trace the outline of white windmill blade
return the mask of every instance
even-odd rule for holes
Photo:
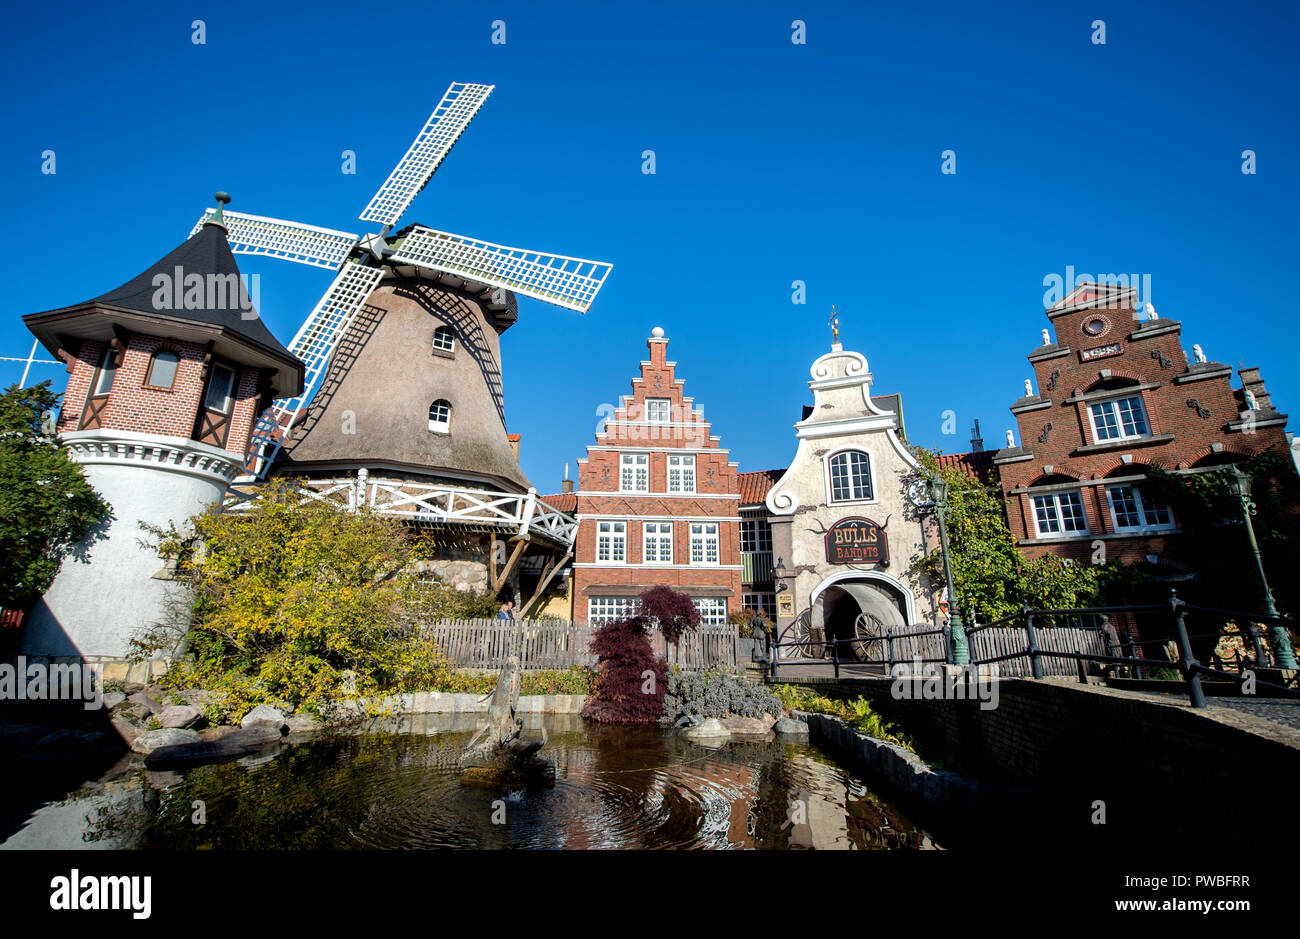
[[[359,240],[357,235],[285,220],[225,211],[220,223],[225,227],[230,248],[234,253],[268,256],[336,271]],[[208,209],[190,233],[190,238],[216,215],[216,209]]]
[[[491,85],[452,83],[410,147],[360,216],[361,220],[391,226],[402,216],[416,195],[425,185],[495,87]]]
[[[283,438],[311,397],[320,378],[328,366],[334,348],[385,273],[385,269],[349,262],[342,268],[331,285],[301,327],[290,345],[290,351],[305,363],[304,388],[301,394],[291,398],[278,399],[259,417],[249,441],[249,453],[254,477],[262,478],[282,445]]]
[[[398,244],[390,260],[455,275],[493,287],[499,287],[555,305],[585,313],[612,269],[611,264],[514,248],[414,225]]]

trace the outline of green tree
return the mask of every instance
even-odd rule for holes
[[[13,384],[0,395],[0,608],[23,608],[49,588],[65,557],[111,515],[111,508],[88,483],[81,469],[60,446],[53,430],[58,397],[48,381],[23,389]]]
[[[1141,574],[1116,562],[1068,566],[1052,555],[1031,559],[1020,552],[1008,526],[1002,494],[994,479],[978,480],[955,468],[940,468],[936,452],[914,446],[913,452],[927,475],[940,475],[950,485],[946,518],[948,538],[952,554],[951,564],[958,602],[968,625],[973,614],[984,623],[1016,613],[1025,602],[1036,608],[1065,608],[1100,604],[1111,593],[1141,578]],[[937,549],[919,562],[918,567],[936,581],[944,582],[942,552]]]
[[[140,656],[175,650],[183,634],[187,651],[168,674],[168,684],[198,686],[223,693],[215,714],[236,719],[254,704],[282,700],[320,712],[332,701],[363,695],[428,690],[446,680],[447,662],[438,647],[417,627],[435,618],[460,615],[464,606],[483,603],[451,588],[422,582],[413,565],[420,540],[400,521],[365,510],[351,514],[318,499],[302,504],[294,481],[281,479],[259,487],[253,502],[242,512],[213,511],[192,518],[184,530],[157,531],[160,553],[176,561],[177,576],[190,588],[177,618],[136,641]]]

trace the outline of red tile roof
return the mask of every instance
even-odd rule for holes
[[[986,481],[993,472],[993,466],[992,459],[996,451],[985,450],[950,454],[942,454],[938,456],[938,463],[941,469],[957,469],[969,476],[980,481]]]
[[[575,514],[577,509],[577,493],[561,493],[552,495],[539,495],[539,499],[557,511],[570,515]]]
[[[521,440],[521,434],[517,433],[508,433],[507,435],[508,441],[513,442],[517,442]]]
[[[742,473],[738,474],[740,500],[740,505],[754,505],[763,503],[769,491],[786,471],[784,468],[762,471]]]

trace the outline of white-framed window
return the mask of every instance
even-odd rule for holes
[[[627,554],[627,523],[623,521],[602,520],[597,522],[597,546],[596,559],[598,563],[617,564],[622,564],[626,562]]]
[[[101,352],[98,364],[98,369],[93,390],[91,394],[92,397],[103,397],[110,393],[115,378],[116,366],[114,350],[108,346]]]
[[[701,617],[701,625],[716,625],[725,624],[727,619],[727,602],[725,598],[691,598]]]
[[[588,616],[588,625],[593,626],[600,626],[633,615],[639,608],[640,602],[638,597],[596,597],[589,599]]]
[[[646,421],[653,423],[669,423],[671,419],[671,404],[670,399],[656,398],[648,398],[646,402]]]
[[[846,502],[869,501],[874,499],[869,455],[863,451],[857,450],[848,450],[833,455],[829,462],[830,502]]]
[[[1076,490],[1033,496],[1032,500],[1034,507],[1037,530],[1040,536],[1056,534],[1073,534],[1086,533],[1088,529],[1080,492]]]
[[[428,426],[430,431],[445,434],[449,432],[452,408],[449,401],[445,399],[438,399],[430,405]]]
[[[452,353],[455,348],[455,335],[452,329],[444,325],[435,329],[432,339],[432,345],[434,350],[441,352]]]
[[[648,466],[649,460],[648,454],[643,453],[621,454],[620,492],[647,492],[649,488]]]
[[[719,563],[719,527],[717,523],[692,522],[690,526],[690,558],[692,564],[702,564],[711,565]]]
[[[220,363],[212,363],[204,403],[205,409],[222,413],[228,413],[232,402],[236,377],[235,369]]]
[[[644,564],[671,564],[673,559],[673,526],[671,522],[645,522],[643,526],[644,530]]]
[[[172,388],[177,374],[179,363],[179,354],[174,350],[163,348],[155,352],[151,359],[145,383],[148,387],[159,388]]]
[[[744,608],[760,613],[770,624],[776,622],[776,602],[774,593],[744,593],[742,599]]]
[[[1112,513],[1112,519],[1117,530],[1149,528],[1174,528],[1173,518],[1168,506],[1160,502],[1138,485],[1128,484],[1109,487],[1107,491]]]
[[[1150,431],[1141,395],[1136,395],[1093,403],[1089,406],[1095,435],[1097,442],[1138,438],[1150,436]]]
[[[692,493],[696,492],[696,459],[694,455],[668,455],[668,492]]]
[[[772,551],[772,532],[770,522],[766,519],[752,519],[740,521],[740,551],[748,553]]]

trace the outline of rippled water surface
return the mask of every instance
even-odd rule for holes
[[[193,768],[183,773],[146,772],[137,761],[120,765],[115,776],[91,782],[64,798],[38,808],[3,847],[109,847],[255,849],[330,848],[934,848],[929,837],[819,749],[808,745],[733,740],[713,748],[692,743],[658,727],[604,727],[561,716],[544,718],[551,739],[540,754],[556,763],[554,788],[499,792],[460,786],[455,757],[472,734],[465,724],[431,716],[412,725],[410,718],[393,732],[343,735],[301,742],[246,761]],[[202,801],[207,823],[194,825],[195,800]]]

